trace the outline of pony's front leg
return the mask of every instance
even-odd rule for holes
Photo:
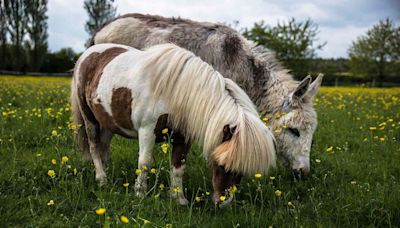
[[[151,164],[154,146],[156,137],[154,133],[154,125],[149,125],[139,129],[138,133],[139,143],[139,151],[138,168],[139,172],[135,183],[135,192],[138,197],[144,197],[147,190],[147,175]]]
[[[186,143],[184,138],[180,133],[175,133],[173,137],[172,145],[173,145],[172,151],[171,184],[171,196],[176,199],[180,205],[186,205],[190,202],[185,198],[183,191],[183,177],[186,165],[185,164],[186,160],[186,156],[190,148],[190,145]]]

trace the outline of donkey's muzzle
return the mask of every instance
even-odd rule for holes
[[[297,169],[293,169],[293,173],[296,179],[298,180],[304,178],[308,175],[309,171],[309,170],[304,168],[301,168]]]

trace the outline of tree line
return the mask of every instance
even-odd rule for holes
[[[379,85],[388,77],[400,76],[400,27],[396,27],[390,19],[381,20],[363,35],[357,38],[348,49],[349,58],[331,59],[322,59],[317,57],[316,52],[324,47],[327,43],[318,40],[319,29],[317,24],[310,19],[298,22],[293,18],[286,22],[279,22],[273,26],[261,21],[256,23],[250,28],[242,29],[243,36],[275,52],[278,59],[296,76],[301,78],[310,73],[322,72],[329,75],[336,75],[368,78],[377,80]],[[50,52],[48,48],[47,0],[0,0],[0,59],[0,70],[55,72],[65,72],[72,69],[79,54],[75,53],[71,48],[64,48],[56,52]],[[84,8],[89,16],[84,28],[90,36],[106,22],[116,16],[116,7],[113,0],[84,0]]]

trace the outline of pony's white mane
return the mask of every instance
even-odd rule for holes
[[[214,159],[221,165],[225,166],[225,169],[245,174],[266,173],[270,167],[275,165],[275,158],[274,137],[271,131],[260,119],[254,105],[245,92],[231,80],[223,77],[209,65],[188,51],[172,44],[164,44],[151,47],[147,49],[144,70],[152,79],[151,83],[155,101],[161,99],[167,101],[169,121],[173,128],[182,132],[189,141],[196,140],[203,144],[203,154],[207,160]],[[223,143],[223,129],[227,124],[231,128],[236,127],[231,139]]]

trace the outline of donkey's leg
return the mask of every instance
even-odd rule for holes
[[[90,151],[91,156],[95,167],[96,177],[96,179],[101,187],[102,186],[107,182],[106,174],[104,170],[104,168],[101,157],[101,148],[100,141],[101,135],[100,128],[98,124],[93,124],[93,123],[89,121],[85,121],[85,126],[88,138],[88,140]]]
[[[185,198],[183,191],[183,177],[186,165],[185,164],[186,160],[186,156],[190,148],[190,145],[185,143],[185,139],[182,135],[178,133],[174,133],[172,144],[173,145],[172,152],[172,157],[171,188],[171,193],[172,197],[176,198],[179,204],[186,205],[190,202]]]
[[[139,150],[138,169],[141,170],[137,177],[135,184],[135,192],[138,197],[143,197],[147,190],[147,174],[151,164],[154,146],[156,137],[154,133],[155,124],[153,125],[149,125],[143,128],[140,128],[138,132],[139,144]]]
[[[221,203],[223,205],[229,204],[232,200],[234,196],[229,194],[234,194],[234,192],[230,192],[227,196],[226,194],[230,188],[232,191],[234,187],[235,186],[240,183],[241,177],[241,175],[228,171],[226,171],[224,167],[219,165],[218,165],[216,161],[212,161],[212,170],[213,178],[212,176],[213,191],[214,189],[213,196],[213,202],[217,203]],[[224,196],[225,198],[223,201],[220,196]]]

